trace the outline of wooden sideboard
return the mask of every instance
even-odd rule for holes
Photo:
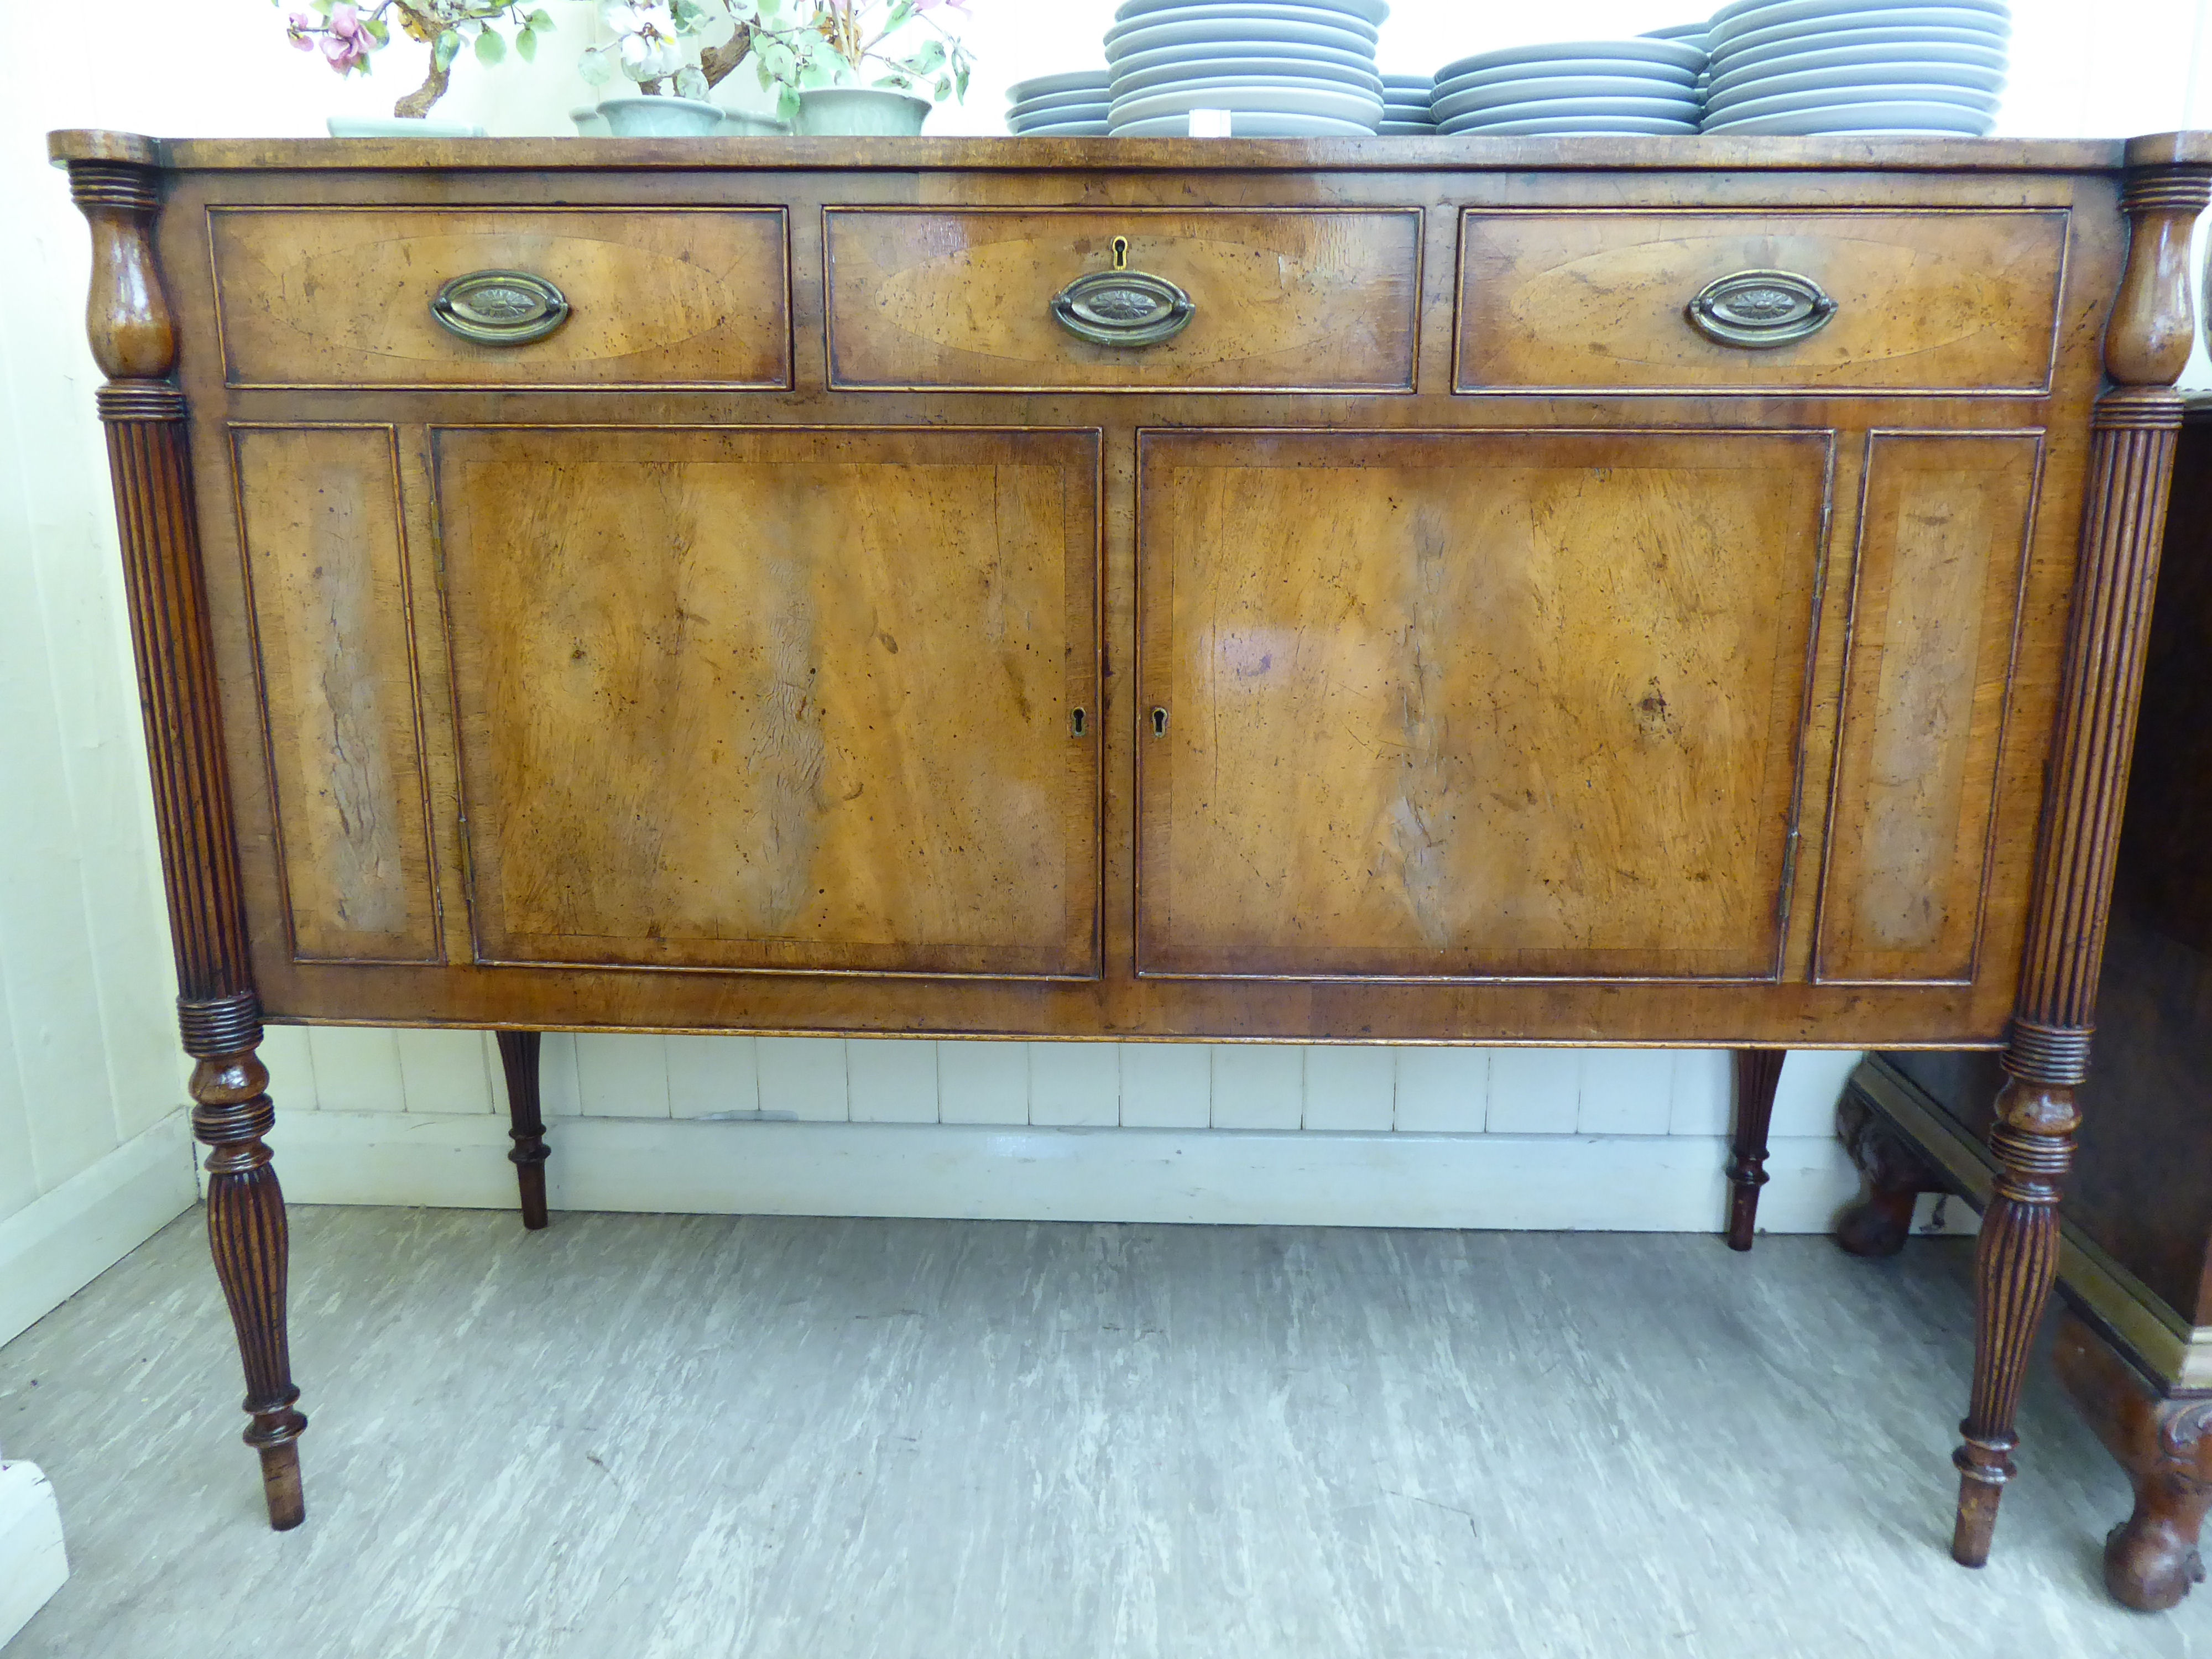
[[[1740,1050],[1734,1242],[1747,1245],[1779,1052],[1793,1044],[2004,1050],[1954,1556],[1986,1559],[2069,1157],[2191,321],[2186,246],[2212,185],[2212,136],[2112,143],[1856,140],[172,142],[78,131],[53,137],[95,239],[91,325],[118,504],[217,1266],[236,1318],[273,1523],[302,1518],[263,1019],[500,1029],[526,1189],[544,1156],[530,1034],[547,1028],[1296,1041],[1708,1044]]]

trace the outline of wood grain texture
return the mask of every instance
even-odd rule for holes
[[[416,660],[392,428],[389,427],[235,429],[237,482],[246,541],[265,732],[295,953],[304,959],[436,962],[441,957],[437,897],[433,883],[428,793],[417,712]]]
[[[1831,451],[1825,433],[1145,434],[1139,459],[1141,642],[1139,972],[1149,974],[1762,978],[1777,974],[1778,908],[1797,795],[1797,763]]]
[[[1092,434],[550,428],[443,432],[437,462],[478,948],[484,960],[1090,976],[1097,971],[1097,439]]]
[[[1609,211],[1501,213],[1472,209],[1462,217],[1455,386],[1462,391],[1572,387],[1601,390],[1820,388],[2033,392],[2049,384],[2069,216],[2051,211],[1685,214]],[[1684,307],[1708,283],[1743,270],[1781,270],[1815,281],[1838,307],[1832,319],[1808,339],[1782,347],[1750,349],[1710,340],[1690,324]]]
[[[790,333],[784,214],[770,209],[584,211],[513,207],[502,210],[224,208],[210,217],[222,306],[219,325],[228,379],[240,386],[607,386],[649,382],[775,388],[790,380]],[[517,269],[553,283],[573,307],[567,321],[546,339],[518,346],[478,344],[453,337],[434,320],[429,301],[447,280],[478,271]]]
[[[1876,432],[1869,440],[1839,752],[1821,891],[1816,976],[1826,981],[1973,979],[2001,748],[2004,740],[2025,565],[2043,441],[2037,433],[1954,436]]]
[[[1420,269],[1421,216],[1419,211],[1304,210],[932,211],[830,209],[825,218],[827,320],[831,385],[837,387],[1412,390]],[[1194,320],[1172,339],[1138,349],[1092,344],[1073,337],[1052,317],[1048,301],[1077,276],[1113,269],[1113,241],[1126,239],[1127,268],[1172,281],[1194,305]]]

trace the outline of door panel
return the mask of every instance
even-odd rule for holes
[[[1097,972],[1097,436],[1094,432],[542,428],[441,430],[434,441],[477,956],[491,962],[1088,977]]]
[[[1958,435],[1877,433],[1869,437],[1834,804],[1821,901],[1816,977],[1826,981],[1969,981],[1974,976],[1989,837],[2013,663],[2017,610],[2042,444],[2039,433]]]
[[[1139,972],[1158,975],[1776,978],[1782,940],[1777,915],[1793,820],[1832,453],[1827,432],[1489,432],[1382,434],[1149,431],[1140,436]]]

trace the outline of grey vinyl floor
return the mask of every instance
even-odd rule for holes
[[[1821,1239],[1765,1238],[1745,1258],[1705,1237],[564,1215],[540,1237],[493,1212],[309,1208],[295,1212],[294,1338],[307,1409],[307,1524],[284,1536],[264,1528],[230,1338],[195,1215],[185,1217],[0,1352],[0,1446],[45,1465],[61,1496],[76,1576],[8,1650],[7,1659],[506,1659],[1231,1656],[1742,1656],[2061,1659],[2212,1654],[2212,1589],[2166,1616],[2132,1615],[2107,1602],[2095,1576],[2099,1539],[2126,1508],[2126,1486],[2039,1367],[2023,1413],[2023,1474],[2007,1495],[1995,1561],[1974,1574],[1947,1560],[1950,1447],[1971,1347],[1966,1246],[1920,1239],[1893,1263],[1853,1262]]]

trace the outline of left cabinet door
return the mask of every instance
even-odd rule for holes
[[[1087,430],[511,427],[437,429],[432,438],[475,955],[493,963],[1088,978],[1099,969],[1098,434]]]

